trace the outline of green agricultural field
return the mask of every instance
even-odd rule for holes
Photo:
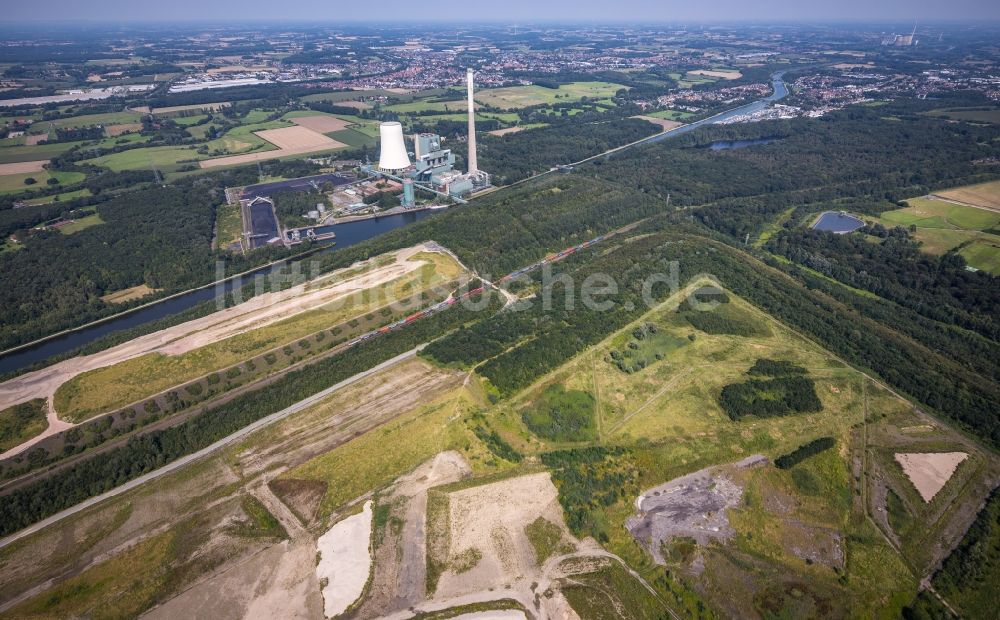
[[[46,415],[47,411],[46,401],[42,399],[35,399],[0,411],[0,452],[4,452],[43,432],[47,427]]]
[[[383,110],[400,114],[407,114],[417,112],[426,112],[431,111],[444,113],[457,112],[463,112],[467,110],[467,103],[464,99],[460,100],[442,102],[422,101],[416,101],[405,103],[401,103],[384,106]]]
[[[536,105],[557,103],[576,102],[585,97],[592,100],[599,99],[609,99],[619,90],[626,87],[619,84],[607,82],[593,81],[595,82],[576,82],[560,85],[558,89],[552,89],[534,85],[481,90],[476,95],[477,102],[504,109],[517,109]]]
[[[36,122],[35,127],[41,126],[47,128],[75,128],[96,125],[128,124],[141,122],[142,115],[136,112],[128,111],[84,115]]]
[[[175,124],[183,126],[194,125],[210,117],[208,116],[210,115],[200,114],[199,115],[178,117],[172,119]]]
[[[91,191],[86,188],[77,190],[30,200],[26,201],[29,205],[36,205],[49,204],[53,202],[72,200],[74,198],[82,197],[91,195]]]
[[[667,120],[682,121],[694,115],[689,112],[667,109],[669,110],[658,110],[645,115]]]
[[[877,221],[888,227],[898,226],[915,227],[914,237],[922,243],[922,249],[931,254],[940,255],[957,248],[970,266],[995,274],[1000,274],[1000,236],[994,233],[1000,226],[1000,212],[967,206],[937,199],[915,198],[907,201],[908,207],[883,213]],[[966,187],[951,191],[967,191]]]
[[[91,164],[108,168],[116,172],[127,170],[148,169],[152,166],[162,169],[172,169],[184,162],[193,162],[207,157],[198,154],[196,146],[170,146],[142,148],[129,150],[102,156],[84,161]]]
[[[86,178],[85,173],[52,171],[43,170],[43,171],[0,176],[0,193],[14,193],[32,189],[48,188],[47,180],[54,177],[63,185],[78,183]],[[25,180],[31,178],[35,179],[35,184],[26,184]]]
[[[1000,123],[1000,108],[949,108],[945,109],[938,109],[923,113],[929,116],[957,120],[986,123]]]
[[[241,118],[241,122],[248,125],[253,124],[265,123],[272,112],[272,111],[260,109],[254,109],[249,111],[246,115]]]
[[[63,143],[56,143],[46,144],[13,146],[0,148],[0,164],[5,163],[13,163],[29,161],[46,160],[62,154],[76,146],[84,143],[81,142],[67,142]]]
[[[94,226],[99,225],[104,223],[99,214],[95,213],[76,220],[74,220],[70,223],[60,227],[59,232],[65,235],[70,235]]]
[[[371,135],[367,132],[362,131],[363,127],[354,127],[327,134],[331,138],[349,146],[355,148],[363,146],[373,146],[378,143],[376,127],[376,136]]]

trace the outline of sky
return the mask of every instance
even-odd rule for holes
[[[355,22],[440,21],[463,22],[648,22],[804,21],[882,21],[903,22],[916,21],[1000,22],[1000,1],[993,0],[578,0],[505,0],[501,2],[473,0],[378,0],[374,2],[350,0],[46,0],[40,3],[23,0],[0,0],[0,11],[7,22],[78,20],[92,22],[143,21],[278,21]]]

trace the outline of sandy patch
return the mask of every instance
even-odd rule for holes
[[[632,118],[636,118],[641,119],[660,126],[663,131],[667,131],[683,125],[683,123],[676,121],[659,118],[651,116],[637,115]]]
[[[945,453],[895,453],[895,458],[918,491],[925,502],[930,502],[949,480],[960,463],[968,457],[967,453],[961,452],[949,452]]]
[[[525,128],[521,126],[510,127],[486,132],[491,135],[498,136],[503,136],[509,134],[516,133],[524,130]]]
[[[698,69],[700,70],[689,71],[688,74],[693,75],[698,75],[708,77],[712,77],[724,79],[734,80],[742,77],[742,73],[738,71],[702,70],[704,69]]]
[[[109,125],[105,127],[106,134],[110,137],[115,137],[127,133],[131,133],[141,131],[142,127],[142,123],[127,123],[121,124]]]
[[[540,516],[556,524],[563,524],[562,510],[557,499],[557,492],[548,473],[538,473],[449,493],[449,525],[450,532],[449,561],[454,562],[473,549],[478,550],[482,557],[470,570],[457,574],[450,569],[441,576],[435,595],[441,598],[480,591],[489,586],[507,584],[538,572],[534,551],[524,529]]]
[[[0,176],[36,172],[40,172],[44,170],[44,165],[48,164],[50,160],[37,160],[35,161],[20,162],[12,163],[0,164]]]
[[[46,133],[41,134],[30,134],[25,136],[25,145],[32,146],[37,145],[42,142],[47,140],[50,136]]]
[[[332,116],[317,115],[315,116],[302,117],[290,119],[295,124],[313,131],[325,134],[342,130],[348,127],[351,123],[345,120]]]
[[[296,149],[310,147],[324,147],[336,141],[318,132],[304,126],[282,128],[265,130],[254,132],[259,137],[273,144],[280,149]],[[305,117],[312,120],[318,117]]]
[[[346,611],[349,606],[361,596],[368,578],[372,562],[370,544],[372,525],[372,503],[370,499],[364,505],[362,512],[342,520],[317,540],[317,549],[320,557],[316,569],[316,574],[322,588],[325,616],[332,618]]]

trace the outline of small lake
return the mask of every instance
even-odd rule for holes
[[[714,151],[738,149],[758,145],[766,145],[779,140],[776,138],[763,138],[759,139],[742,140],[726,141],[716,141],[709,144],[709,149]]]
[[[844,234],[852,232],[861,228],[865,225],[864,221],[856,217],[843,212],[835,212],[829,211],[821,214],[820,216],[812,226],[812,229],[817,230],[832,232],[836,234]]]

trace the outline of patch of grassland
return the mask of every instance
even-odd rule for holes
[[[328,482],[328,490],[321,503],[317,513],[321,517],[328,515],[342,505],[370,490],[379,488],[416,467],[439,452],[451,449],[472,450],[471,435],[459,418],[473,408],[477,401],[467,388],[461,387],[448,392],[437,399],[333,450],[286,472],[281,478],[320,480]]]
[[[996,237],[996,240],[978,240],[963,248],[959,252],[969,265],[995,275],[1000,275],[1000,237]]]
[[[541,566],[550,556],[573,552],[573,546],[563,541],[563,533],[562,528],[543,517],[539,517],[534,521],[525,527],[525,533],[535,552],[536,563]]]
[[[59,232],[65,235],[70,235],[94,226],[99,225],[104,223],[103,219],[96,213],[74,220],[70,223],[60,227]]]
[[[0,452],[6,451],[43,432],[47,427],[46,415],[47,411],[46,401],[42,399],[35,399],[30,401],[9,407],[0,412]]]
[[[59,201],[67,201],[75,198],[89,196],[91,195],[91,191],[85,187],[84,189],[53,195],[26,201],[29,205],[37,205],[48,204]]]
[[[413,620],[444,620],[457,617],[466,614],[471,614],[481,612],[508,610],[514,610],[527,611],[520,603],[512,599],[501,599],[458,606],[435,612],[419,613],[413,617]]]
[[[693,113],[677,110],[665,109],[667,110],[659,110],[645,114],[647,116],[675,121],[683,121],[693,116]]]
[[[890,226],[900,225],[905,226],[915,225],[919,228],[946,228],[976,231],[980,231],[996,227],[1000,222],[1000,213],[944,201],[921,198],[907,200],[907,207],[883,213],[880,218],[885,225]]]
[[[523,421],[530,430],[543,439],[559,442],[574,442],[592,440],[596,438],[596,430],[594,418],[595,400],[592,394],[582,390],[567,390],[559,383],[547,387],[522,414]]]
[[[89,159],[84,162],[108,168],[113,171],[118,172],[126,170],[147,169],[153,164],[158,168],[166,168],[173,169],[186,162],[193,162],[203,158],[197,151],[198,146],[194,145],[187,146],[167,146],[132,149]]]
[[[182,126],[195,125],[210,117],[209,115],[201,114],[200,115],[190,116],[177,117],[171,120],[176,124]]]
[[[580,575],[575,575],[563,581],[560,589],[575,612],[581,617],[589,620],[656,619],[667,617],[667,609],[662,602],[633,577],[618,563],[618,562],[610,561],[597,571]]]
[[[75,617],[85,614],[95,619],[135,617],[150,606],[154,598],[167,581],[167,572],[163,568],[171,556],[171,548],[176,543],[177,531],[171,530],[142,542],[109,560],[99,564],[79,575],[70,579],[10,610],[11,617],[24,618],[34,617],[43,618]]]
[[[625,87],[619,84],[599,81],[587,81],[559,85],[558,90],[535,85],[510,87],[479,90],[476,95],[477,102],[503,109],[517,109],[536,105],[579,101],[586,97],[590,99],[606,99],[614,96],[617,91]]]
[[[42,126],[56,128],[76,128],[97,125],[108,125],[137,123],[141,122],[141,114],[129,111],[123,111],[117,112],[83,115],[57,119],[41,122]]]
[[[469,548],[453,556],[449,564],[449,569],[457,574],[461,574],[473,569],[479,562],[482,558],[482,553],[478,548],[470,547]]]
[[[66,152],[76,146],[84,143],[82,142],[66,142],[62,143],[55,143],[32,145],[13,146],[0,148],[0,163],[12,163],[50,159]]]
[[[1000,108],[947,108],[933,110],[923,113],[927,115],[932,116],[949,119],[985,123],[996,123],[1000,124]]]
[[[218,207],[216,211],[215,235],[217,248],[223,249],[234,243],[238,242],[242,239],[243,225],[240,205],[227,203]]]
[[[86,175],[78,172],[64,172],[43,170],[41,171],[0,176],[0,193],[13,193],[35,189],[48,188],[47,181],[55,178],[62,185],[77,183],[85,179]],[[35,184],[26,184],[25,180],[32,177],[36,182]]]
[[[233,532],[243,537],[258,537],[287,539],[288,535],[285,529],[281,524],[259,499],[248,493],[241,496],[241,505],[247,519],[234,525]]]

